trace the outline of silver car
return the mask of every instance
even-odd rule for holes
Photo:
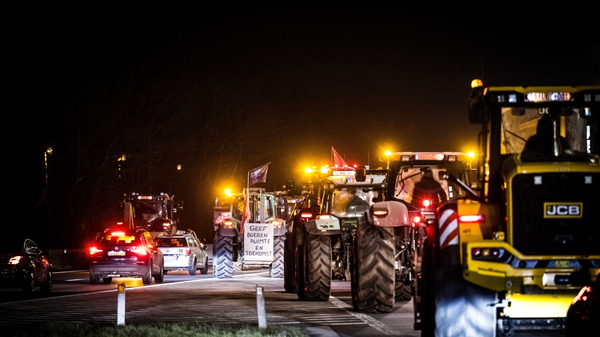
[[[171,236],[161,235],[156,238],[157,247],[161,250],[164,256],[164,268],[165,272],[172,271],[186,270],[191,275],[195,275],[198,269],[203,274],[208,273],[208,255],[206,251],[206,246],[197,239],[197,237],[193,231],[188,231],[180,235],[178,230],[178,235]]]

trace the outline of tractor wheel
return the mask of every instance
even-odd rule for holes
[[[231,278],[233,273],[233,241],[232,237],[218,236],[215,239],[213,246],[214,251],[213,260],[213,273],[215,277],[220,279],[227,278]]]
[[[437,252],[433,244],[426,244],[423,259],[423,276],[424,280],[423,301],[423,325],[422,336],[448,337],[453,336],[496,336],[496,308],[493,304],[497,302],[495,292],[470,283],[462,279],[457,265],[453,264],[452,260],[456,261],[458,256],[458,245],[449,246]]]
[[[271,278],[284,278],[284,257],[285,243],[286,237],[282,235],[283,236],[278,236],[274,237],[273,250],[273,261],[271,265],[269,270],[269,274]]]
[[[352,300],[354,309],[358,311],[372,311],[389,312],[393,309],[395,298],[394,292],[395,286],[394,253],[393,228],[377,227],[369,223],[365,215],[359,221],[357,232],[357,239],[353,251],[352,279],[351,283],[352,291]]]
[[[331,240],[330,236],[322,235],[313,235],[305,232],[304,239],[305,266],[304,264],[305,280],[304,295],[306,300],[317,301],[328,301],[331,292],[332,272],[331,268],[332,257]]]
[[[306,255],[304,250],[304,246],[302,241],[298,242],[299,238],[297,237],[298,233],[294,233],[294,238],[294,287],[298,297],[301,301],[306,299],[305,293],[306,283],[305,267],[306,263]]]
[[[294,249],[293,235],[294,234],[285,232],[286,238],[284,246],[284,288],[285,292],[290,293],[295,293],[295,285],[294,281],[295,275]]]

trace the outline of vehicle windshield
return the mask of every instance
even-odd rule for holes
[[[156,219],[164,216],[163,204],[158,201],[143,201],[139,202],[131,202],[134,209],[134,217],[136,221],[146,222],[150,222]]]
[[[160,237],[155,239],[157,247],[185,247],[187,246],[187,242],[185,238]]]
[[[394,197],[405,201],[419,208],[426,207],[435,207],[441,203],[450,200],[454,200],[462,196],[464,192],[458,187],[444,179],[440,179],[440,174],[445,171],[449,171],[456,176],[461,177],[463,172],[453,172],[458,169],[439,165],[411,165],[401,167],[397,176],[395,188]],[[423,204],[424,200],[428,200],[429,204]]]
[[[243,215],[244,207],[244,197],[240,195],[235,195],[237,196],[232,196],[228,198],[219,199],[220,207],[230,210],[229,211],[224,213],[231,213],[226,216],[231,217],[241,221]]]
[[[368,188],[344,187],[333,191],[331,202],[331,214],[340,217],[355,217],[360,216],[369,209],[370,205],[373,204],[373,200],[376,200],[380,197],[381,191]]]
[[[543,115],[540,114],[538,108],[521,108],[511,107],[509,108],[502,108],[501,149],[501,154],[505,155],[521,153],[523,150],[527,141],[531,136],[535,135],[538,122]],[[590,153],[591,141],[592,133],[587,120],[582,116],[579,109],[573,109],[572,113],[560,116],[560,135],[564,137],[570,148],[572,150],[584,153]]]

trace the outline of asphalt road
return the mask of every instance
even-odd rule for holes
[[[256,293],[257,286],[263,287],[266,306],[267,324],[280,324],[300,327],[310,336],[331,337],[362,336],[420,336],[420,332],[412,329],[413,317],[412,302],[396,302],[394,310],[386,314],[367,314],[354,312],[351,307],[350,282],[334,281],[330,299],[326,302],[310,302],[298,300],[295,294],[286,293],[283,288],[283,280],[269,278],[267,270],[252,270],[236,271],[232,279],[215,279],[212,274],[190,276],[185,272],[172,272],[165,276],[165,282],[161,284],[142,285],[141,279],[114,279],[111,284],[90,285],[87,271],[60,272],[55,274],[53,291],[49,294],[41,294],[38,289],[33,295],[24,296],[19,289],[0,289],[0,329],[18,329],[22,326],[53,321],[83,321],[103,323],[117,323],[117,287],[119,283],[126,283],[126,305],[125,324],[152,322],[200,321],[225,324],[232,322],[257,324]],[[515,336],[546,336],[549,334],[515,334]],[[552,334],[548,336],[560,336],[560,334]]]

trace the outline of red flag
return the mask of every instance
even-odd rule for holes
[[[337,151],[332,147],[331,149],[332,153],[333,161],[333,166],[336,167],[347,167],[347,165],[345,161]]]
[[[263,165],[251,170],[248,172],[249,186],[251,186],[257,183],[266,183],[266,181],[269,163]]]

